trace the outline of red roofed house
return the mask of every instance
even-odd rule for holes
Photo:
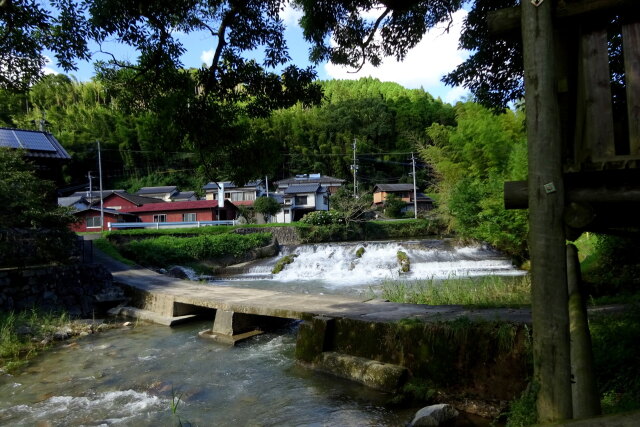
[[[146,204],[142,206],[127,209],[128,213],[137,215],[141,222],[186,222],[205,221],[232,220],[236,218],[237,214],[237,209],[235,205],[226,200],[223,207],[218,209],[218,201],[214,200],[197,200],[195,201],[187,201]]]

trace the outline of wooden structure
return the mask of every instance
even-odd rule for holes
[[[540,422],[593,416],[599,412],[599,404],[590,370],[590,344],[584,315],[576,288],[579,278],[576,249],[566,245],[566,239],[574,239],[587,230],[610,232],[640,228],[637,220],[640,210],[640,2],[633,0],[522,0],[520,7],[495,12],[489,18],[490,31],[505,34],[520,30],[524,57],[529,167],[528,182],[505,183],[505,207],[510,208],[529,208],[529,242],[532,266],[532,292],[534,376],[539,388],[537,405]],[[571,318],[568,285],[571,285]]]

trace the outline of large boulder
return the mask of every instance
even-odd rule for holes
[[[410,424],[410,427],[435,426],[440,426],[457,417],[459,413],[455,408],[447,404],[438,404],[425,407],[419,410]]]

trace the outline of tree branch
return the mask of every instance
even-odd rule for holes
[[[360,66],[354,71],[348,71],[351,73],[356,73],[360,71],[364,66],[366,62],[366,49],[372,41],[382,21],[391,11],[390,7],[386,7],[383,13],[378,17],[371,30],[368,36],[360,45],[362,52],[362,60]]]

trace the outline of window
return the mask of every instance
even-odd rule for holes
[[[230,196],[231,201],[242,201],[243,199],[243,193],[239,192],[233,192],[235,193],[231,193],[231,198]]]
[[[307,202],[308,196],[304,195],[306,196],[296,196],[295,199],[295,205],[307,205]]]
[[[183,222],[193,222],[197,221],[196,217],[197,217],[196,213],[186,213],[182,215],[182,218]]]
[[[153,215],[153,222],[159,223],[162,222],[166,222],[166,214],[155,214],[157,215]]]
[[[93,217],[87,217],[86,220],[86,227],[88,228],[92,228],[101,227],[101,220],[100,216],[95,216]]]

